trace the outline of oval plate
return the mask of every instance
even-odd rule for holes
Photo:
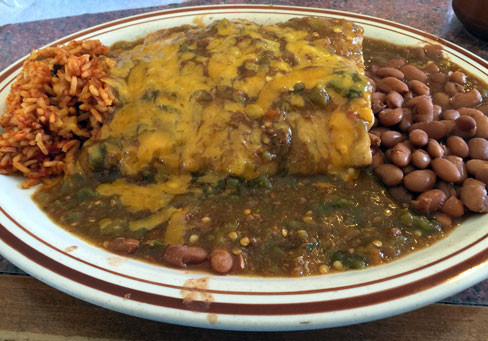
[[[259,278],[228,276],[216,276],[160,267],[115,255],[86,243],[53,224],[30,199],[33,190],[19,190],[20,178],[0,176],[0,188],[3,193],[0,197],[0,251],[6,258],[41,281],[78,298],[110,309],[148,319],[192,326],[237,330],[293,330],[331,327],[359,323],[395,315],[427,305],[467,288],[488,277],[488,215],[471,218],[438,243],[388,264],[357,271],[304,278]],[[265,24],[288,20],[293,17],[314,15],[349,19],[365,27],[365,36],[378,38],[399,44],[411,45],[436,42],[443,45],[448,57],[468,71],[488,82],[487,64],[484,60],[453,44],[424,32],[392,22],[363,15],[331,10],[277,6],[239,6],[207,6],[159,11],[117,20],[76,33],[52,44],[61,44],[73,39],[99,39],[108,46],[116,41],[136,39],[156,30],[190,23],[197,17],[202,16],[205,23],[224,18],[243,18]],[[23,60],[19,60],[0,74],[0,113],[5,109],[4,103],[12,82],[19,71]]]

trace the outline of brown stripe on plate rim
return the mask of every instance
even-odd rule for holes
[[[453,279],[465,271],[479,266],[488,260],[488,248],[461,262],[431,275],[410,283],[376,292],[358,296],[312,302],[307,302],[276,304],[254,304],[214,302],[204,306],[200,311],[210,313],[240,315],[295,315],[321,313],[355,309],[388,302],[418,293],[429,289]],[[178,298],[155,294],[125,287],[90,276],[68,267],[48,257],[22,241],[2,226],[0,230],[0,237],[5,243],[25,257],[45,268],[74,282],[114,296],[127,299],[129,293],[130,300],[155,306],[191,311],[195,310],[195,305],[185,304],[182,298]]]
[[[64,43],[68,41],[89,33],[123,23],[166,14],[185,12],[190,12],[206,10],[224,9],[229,8],[234,9],[238,8],[247,9],[259,9],[262,11],[252,12],[248,13],[265,13],[262,6],[209,6],[205,7],[181,8],[183,9],[160,11],[121,19],[94,27],[71,35],[50,45],[51,46]],[[359,18],[368,21],[368,25],[372,21],[395,26],[401,29],[416,33],[420,35],[425,36],[432,40],[438,41],[446,45],[452,45],[450,47],[471,59],[473,56],[466,54],[464,50],[458,48],[457,45],[452,44],[440,38],[419,30],[383,19],[371,17],[353,13],[338,11],[318,9],[298,8],[278,6],[272,6],[274,10],[278,8],[287,11],[292,11],[313,12],[325,14],[343,15],[347,17]],[[486,236],[454,253],[441,259],[416,269],[411,270],[401,274],[365,283],[361,283],[354,285],[335,288],[321,289],[293,292],[270,293],[268,292],[231,292],[215,290],[204,290],[208,292],[228,294],[263,295],[282,295],[286,294],[290,295],[315,293],[327,291],[348,289],[372,284],[403,276],[420,270],[433,265],[453,256],[476,244],[486,238]],[[88,265],[93,266],[102,270],[131,279],[137,280],[153,284],[165,286],[172,288],[181,288],[181,287],[139,279],[112,271],[86,262],[56,248],[43,240],[32,234],[26,229],[15,221],[1,208],[0,208],[9,219],[13,221],[26,232],[46,245],[58,251]],[[6,73],[1,76],[0,81],[2,81],[22,65],[23,59],[9,68]],[[115,28],[116,30],[130,26],[145,23],[146,21],[126,26]],[[241,13],[247,13],[243,12],[218,12],[214,14]],[[172,19],[177,16],[166,18],[160,18],[149,21]],[[488,65],[484,60],[477,58],[480,64]],[[372,25],[386,30],[387,28],[380,26]],[[111,32],[107,31],[98,33],[97,35]],[[192,16],[196,14],[191,13],[183,16]],[[405,32],[397,31],[398,33],[406,35]],[[477,68],[466,60],[465,62]],[[85,39],[92,38],[87,36]],[[285,12],[281,14],[289,14]],[[411,36],[416,39],[419,38]]]

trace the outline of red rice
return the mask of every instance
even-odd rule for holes
[[[48,47],[37,51],[33,51],[24,63],[22,71],[17,77],[6,100],[7,109],[0,118],[0,124],[4,131],[0,136],[0,174],[22,174],[28,178],[21,186],[30,187],[51,176],[68,172],[73,167],[81,142],[94,135],[99,131],[102,123],[112,111],[115,97],[112,88],[106,83],[109,68],[113,61],[103,56],[109,49],[97,40],[88,41],[74,41],[62,46]]]

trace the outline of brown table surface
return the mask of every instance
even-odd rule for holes
[[[278,333],[249,333],[217,331],[177,326],[148,321],[99,308],[59,292],[32,278],[0,256],[0,340],[56,340],[89,338],[98,339],[205,339],[222,338],[247,340],[308,338],[313,339],[325,338],[344,339],[414,339],[481,340],[488,339],[488,279],[460,293],[419,310],[379,321],[353,326],[314,331]],[[437,35],[462,46],[488,60],[488,44],[473,37],[463,28],[450,7],[451,0],[315,0],[260,1],[246,1],[254,4],[267,3],[346,10],[384,18],[412,26]],[[93,14],[0,26],[0,71],[32,50],[76,31],[122,17],[168,8],[195,5],[228,3],[240,3],[244,1],[207,1],[195,0],[176,5]]]

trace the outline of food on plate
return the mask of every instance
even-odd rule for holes
[[[402,47],[368,38],[363,45],[362,28],[346,20],[306,17],[272,25],[260,25],[244,20],[221,20],[208,25],[187,25],[158,31],[133,42],[118,42],[108,49],[96,42],[83,42],[88,46],[97,46],[98,53],[81,50],[70,54],[98,68],[91,78],[70,71],[70,62],[56,64],[47,57],[46,65],[59,65],[52,76],[35,83],[38,89],[52,87],[62,78],[65,92],[43,94],[55,109],[67,113],[63,122],[79,122],[61,133],[43,122],[39,103],[30,117],[49,139],[75,141],[71,151],[49,149],[46,155],[35,139],[25,139],[28,146],[9,153],[11,161],[19,154],[29,173],[11,163],[0,164],[3,173],[22,172],[33,180],[25,186],[41,181],[46,182],[33,198],[57,224],[99,246],[116,253],[175,267],[191,267],[216,273],[273,276],[303,276],[355,269],[385,263],[435,242],[451,230],[468,211],[481,212],[488,210],[485,169],[488,159],[484,85],[444,58],[439,46]],[[60,162],[56,172],[40,173],[32,160]],[[21,114],[32,113],[25,95],[17,103]],[[56,99],[81,83],[65,105]],[[36,147],[37,155],[29,158],[24,150]],[[17,82],[27,88],[31,81],[20,76]],[[12,129],[27,131],[13,120]],[[65,171],[64,176],[45,178]]]

